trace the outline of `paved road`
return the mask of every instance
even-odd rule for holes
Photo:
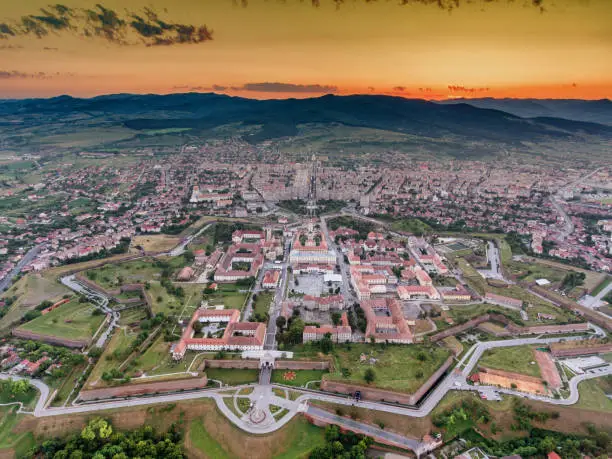
[[[191,243],[193,239],[197,237],[209,228],[214,223],[209,223],[203,227],[194,234],[188,237],[177,246],[167,254],[173,257],[181,255],[185,252],[187,245]]]
[[[598,306],[603,303],[603,298],[610,292],[612,292],[612,282],[611,282],[595,296],[587,295],[578,302],[583,306],[591,308],[599,307]]]
[[[361,433],[377,439],[382,439],[416,452],[422,450],[423,445],[420,441],[413,439],[363,423],[351,419],[336,415],[327,411],[311,405],[309,405],[306,412],[307,414],[324,420],[331,423],[343,426],[352,431],[357,433]]]
[[[120,314],[118,311],[113,309],[108,306],[109,300],[105,295],[88,287],[83,285],[77,281],[74,275],[62,277],[60,282],[72,290],[87,297],[91,303],[95,305],[111,316],[110,326],[101,334],[96,343],[97,347],[103,348],[113,331],[118,325]]]
[[[32,261],[39,253],[44,245],[40,244],[30,249],[11,271],[11,272],[4,277],[0,282],[0,292],[2,292],[9,288],[13,279],[19,274],[24,267]]]

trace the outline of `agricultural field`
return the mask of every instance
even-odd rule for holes
[[[336,371],[324,376],[325,379],[351,382],[366,385],[364,377],[367,368],[374,370],[375,378],[372,385],[378,388],[408,393],[414,393],[443,363],[450,355],[449,350],[439,347],[430,347],[419,345],[404,346],[396,345],[383,346],[363,344],[353,344],[349,346],[336,346],[334,352],[335,367]],[[361,356],[365,356],[362,362]]]
[[[20,330],[25,330],[47,336],[72,339],[91,339],[99,328],[105,318],[105,314],[100,311],[90,303],[80,303],[75,297],[66,304],[60,306],[46,314],[42,315],[19,327]]]
[[[487,367],[493,369],[503,370],[522,374],[535,377],[541,377],[540,369],[535,359],[534,350],[531,346],[525,345],[523,346],[505,347],[488,350],[484,353],[478,363],[479,366]]]

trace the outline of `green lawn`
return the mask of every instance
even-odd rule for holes
[[[233,369],[211,368],[207,368],[205,371],[209,380],[213,379],[218,380],[230,385],[237,385],[250,383],[258,381],[258,371],[253,369]]]
[[[269,312],[270,306],[274,298],[274,292],[262,292],[257,294],[257,298],[254,304],[254,313],[259,313],[260,315],[264,315]]]
[[[241,289],[248,290],[246,287],[240,287],[235,284],[218,284],[218,289],[215,293],[209,294],[205,294],[203,298],[213,305],[223,304],[226,309],[235,309],[242,310],[248,294],[245,292],[240,292]]]
[[[4,450],[10,449],[14,451],[14,457],[25,457],[27,451],[29,451],[35,444],[34,435],[30,432],[19,434],[14,434],[13,429],[18,422],[17,406],[0,406],[0,456],[4,456]],[[11,457],[11,455],[7,455],[6,457]]]
[[[324,435],[324,430],[311,424],[302,417],[298,417],[293,420],[284,427],[283,431],[286,432],[286,440],[278,445],[278,448],[273,453],[273,459],[289,459],[304,458],[308,457],[308,453],[318,446],[322,446],[325,442]]]
[[[197,357],[197,361],[192,365],[197,356],[197,352],[187,352],[184,358],[179,361],[172,359],[170,352],[171,343],[165,341],[161,333],[146,351],[134,361],[133,369],[142,371],[150,376],[155,375],[160,375],[172,373],[184,372],[188,371],[190,366],[192,371],[196,371],[203,357]]]
[[[189,438],[194,447],[198,449],[208,457],[222,459],[229,459],[235,457],[224,449],[222,445],[217,442],[205,429],[201,419],[195,419],[190,423],[189,434]]]
[[[612,282],[612,276],[606,276],[592,291],[589,295],[595,296],[598,294]]]
[[[520,316],[519,312],[505,308],[500,306],[487,304],[482,304],[459,306],[454,307],[447,313],[457,322],[461,322],[485,314],[489,311],[503,314],[516,320],[520,320]]]
[[[86,277],[90,280],[107,289],[114,289],[118,288],[122,285],[132,283],[142,283],[160,278],[161,268],[156,267],[153,263],[151,259],[145,258],[143,259],[135,260],[117,264],[108,264],[98,268],[86,271]]]
[[[531,362],[535,362],[535,358],[533,350],[531,346],[525,345],[519,346],[498,348],[489,350],[484,353],[478,364],[482,366],[494,369],[504,370],[518,373],[530,376],[541,377],[540,367],[536,363],[532,365]]]
[[[321,370],[273,370],[272,375],[271,382],[281,384],[292,386],[303,387],[308,381],[319,381],[329,372]],[[284,377],[286,373],[295,373],[295,379],[291,380],[288,380]]]
[[[428,225],[420,220],[415,218],[409,219],[404,219],[396,221],[391,224],[391,228],[396,231],[402,231],[415,234],[415,235],[419,236],[424,234],[428,234],[432,232],[432,228]]]
[[[364,375],[367,368],[373,368],[375,375],[374,386],[379,388],[409,393],[414,393],[442,364],[450,354],[448,350],[440,347],[429,347],[421,345],[404,346],[400,345],[390,345],[385,348],[380,345],[358,344],[351,344],[350,351],[346,345],[335,347],[334,355],[336,372],[326,375],[324,379],[347,381],[365,385]],[[359,358],[362,354],[366,356],[366,362],[362,363]],[[377,360],[372,366],[368,361],[371,357]],[[343,375],[343,369],[348,370],[348,375]]]
[[[119,366],[130,354],[130,347],[137,335],[122,328],[117,328],[107,345],[103,353],[98,360],[85,384],[86,387],[91,388],[102,386],[105,384],[101,377],[103,373]]]
[[[33,320],[21,326],[20,329],[49,336],[54,336],[62,338],[79,339],[90,339],[98,329],[105,318],[105,314],[100,314],[94,315],[95,307],[89,303],[79,303],[77,299],[74,299],[69,302],[48,313]]]
[[[609,399],[602,388],[602,382],[598,378],[581,382],[578,387],[580,395],[579,400],[574,406],[578,408],[582,408],[595,411],[601,411],[611,413],[612,411],[612,400]]]

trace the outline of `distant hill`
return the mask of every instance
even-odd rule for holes
[[[612,125],[612,101],[608,99],[594,100],[564,99],[503,99],[482,98],[478,99],[457,99],[440,102],[441,104],[448,105],[465,103],[480,108],[500,110],[525,118],[550,117]]]
[[[606,119],[609,101],[532,101],[479,99],[460,102],[443,103],[376,95],[328,96],[306,99],[257,100],[214,94],[189,93],[166,95],[139,95],[121,94],[82,99],[63,96],[54,98],[0,101],[0,134],[4,135],[3,147],[24,150],[36,146],[51,147],[60,145],[75,148],[94,145],[117,149],[156,144],[156,136],[164,135],[164,145],[185,143],[184,133],[188,132],[190,141],[218,135],[221,129],[224,135],[239,136],[253,144],[267,141],[278,142],[292,137],[294,146],[311,148],[316,136],[316,148],[327,152],[342,151],[421,151],[429,154],[459,157],[485,155],[507,149],[524,149],[526,145],[560,142],[582,143],[589,142],[611,142],[612,126],[578,118],[581,106],[585,107],[581,118]],[[560,114],[574,112],[574,119]],[[520,115],[508,111],[529,113]]]

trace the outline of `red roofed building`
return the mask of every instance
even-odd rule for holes
[[[262,282],[262,287],[265,289],[275,289],[278,285],[280,277],[280,270],[269,270],[264,273],[264,276]]]
[[[180,340],[171,350],[172,356],[176,361],[182,359],[187,350],[209,351],[226,350],[263,350],[266,328],[265,323],[249,322],[239,322],[240,311],[233,309],[215,310],[197,309],[184,331]],[[197,321],[208,323],[229,322],[221,338],[194,338],[195,332],[192,325]]]
[[[367,326],[365,335],[366,339],[374,338],[375,342],[384,342],[409,344],[413,342],[413,336],[404,318],[401,306],[398,300],[386,298],[378,298],[380,299],[365,300],[361,302],[361,307],[364,311],[367,322]]]
[[[412,285],[410,286],[398,286],[397,291],[399,298],[403,300],[409,300],[413,299],[426,298],[434,300],[440,299],[440,295],[436,289],[432,286]]]
[[[310,326],[305,326],[303,333],[303,342],[319,341],[328,333],[330,334],[333,342],[340,343],[351,341],[352,335],[352,330],[349,324],[347,314],[345,311],[341,318],[341,322],[340,326],[324,325],[320,327]]]

